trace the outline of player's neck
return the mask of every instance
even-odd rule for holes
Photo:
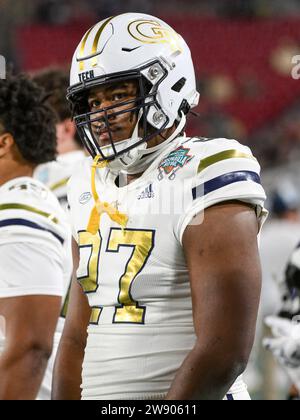
[[[133,182],[137,179],[141,177],[144,174],[142,173],[138,174],[130,175],[127,175],[127,185]]]
[[[22,165],[11,162],[10,166],[9,164],[0,165],[0,186],[1,186],[10,181],[16,178],[23,177],[32,177],[33,175],[34,170],[34,166],[29,164],[26,164]]]
[[[58,155],[62,155],[82,150],[80,146],[73,142],[64,142],[66,143],[62,143],[58,144],[57,149],[57,151]]]
[[[122,175],[117,176],[115,180],[115,183],[117,187],[124,187],[135,181],[137,179],[143,175],[143,173],[135,174],[131,175],[122,173]]]

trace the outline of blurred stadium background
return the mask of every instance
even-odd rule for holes
[[[283,245],[285,253],[273,249],[274,242],[281,242],[280,234],[276,231],[262,243],[269,253],[267,262],[263,261],[263,268],[272,277],[282,278],[284,260],[300,237],[299,207],[300,193],[300,81],[292,77],[293,65],[292,58],[300,54],[300,0],[92,0],[0,0],[0,53],[17,70],[33,72],[44,67],[58,65],[68,68],[75,48],[84,31],[95,22],[107,16],[130,11],[145,12],[159,16],[167,21],[184,36],[193,53],[201,99],[198,111],[200,118],[191,117],[189,133],[211,137],[219,136],[237,139],[251,147],[261,163],[264,185],[269,195],[270,206],[274,205],[273,194],[276,191],[287,210],[296,210],[292,218],[288,216],[285,228],[291,234]],[[249,380],[255,397],[272,399],[282,397],[285,391],[286,382],[260,347],[259,343],[254,357],[253,370]],[[268,308],[261,313],[273,311],[279,297],[267,291],[262,304]],[[275,271],[272,258],[282,258]]]

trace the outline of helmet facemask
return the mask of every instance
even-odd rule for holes
[[[125,72],[121,72],[98,77],[71,87],[68,91],[68,98],[72,105],[74,119],[80,136],[82,141],[93,158],[99,154],[103,160],[111,161],[117,158],[124,158],[131,153],[132,149],[146,149],[148,141],[161,134],[166,128],[169,122],[169,118],[163,111],[157,99],[157,93],[159,85],[167,75],[167,71],[158,60],[139,69]],[[132,99],[121,100],[112,105],[105,107],[100,107],[95,111],[91,111],[87,101],[90,90],[101,86],[116,85],[120,85],[125,82],[136,82],[137,88],[137,95]],[[122,115],[128,115],[128,118],[136,118],[136,123],[129,138],[119,139],[116,142],[113,137],[113,130],[114,120],[118,124],[118,118]],[[108,145],[102,145],[99,143],[96,126],[98,125],[98,134],[104,131],[108,133],[109,140]],[[157,78],[152,84],[149,80],[149,74],[155,70]],[[149,117],[153,123],[149,123]]]

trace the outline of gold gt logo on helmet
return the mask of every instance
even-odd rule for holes
[[[153,44],[166,43],[170,45],[173,52],[179,51],[182,52],[182,48],[180,44],[180,37],[175,31],[170,28],[163,27],[159,22],[152,20],[135,20],[128,25],[128,31],[131,36],[135,39],[143,43]]]

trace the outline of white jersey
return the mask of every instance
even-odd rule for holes
[[[58,199],[62,207],[65,209],[67,208],[67,183],[69,179],[77,167],[77,164],[86,156],[83,150],[79,150],[67,153],[58,156],[56,161],[50,162],[45,164],[39,165],[36,169],[34,173],[34,178],[45,184],[55,195]]]
[[[34,295],[50,295],[65,296],[70,279],[72,266],[70,258],[71,240],[71,234],[69,224],[66,216],[55,196],[41,183],[31,178],[24,177],[14,179],[0,187],[0,298]],[[50,398],[50,386],[48,382],[46,387],[49,391],[46,398]],[[62,332],[62,325],[59,321],[57,331]],[[46,394],[42,392],[42,398]]]
[[[110,202],[129,217],[127,226],[124,230],[109,218],[107,214],[102,215],[98,233],[94,236],[86,230],[94,202],[91,192],[91,159],[86,159],[69,182],[69,200],[74,237],[79,245],[80,259],[78,279],[87,295],[92,311],[82,375],[82,399],[159,399],[165,397],[175,376],[183,361],[196,342],[193,320],[190,282],[182,246],[182,236],[187,225],[204,209],[216,203],[228,200],[239,200],[256,206],[258,218],[263,218],[265,194],[260,182],[260,167],[248,148],[233,140],[219,139],[212,140],[180,137],[173,141],[138,179],[124,187],[117,187],[111,171],[107,168],[97,170],[96,187],[101,201]],[[228,393],[235,394],[246,389],[240,378]]]

